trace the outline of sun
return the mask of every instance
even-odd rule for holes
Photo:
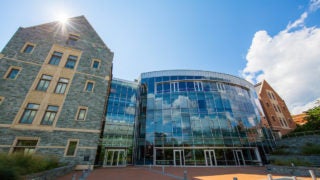
[[[65,24],[66,24],[68,20],[68,16],[65,14],[62,13],[57,15],[57,19],[60,23]]]

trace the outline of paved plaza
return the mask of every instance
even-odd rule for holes
[[[165,167],[164,169],[161,167],[152,167],[152,168],[144,166],[133,166],[135,167],[113,168],[98,168],[90,172],[88,176],[87,175],[87,180],[152,180],[171,180],[184,179],[184,172],[187,172],[187,180],[234,180],[235,176],[239,180],[268,180],[267,176],[268,172],[267,172],[265,167],[210,167],[212,168],[204,167]],[[84,172],[80,171],[73,171],[73,172],[62,177],[58,178],[58,180],[71,180],[74,175],[78,180]],[[283,180],[292,179],[287,176],[283,175],[272,175],[273,179]],[[298,180],[311,180],[311,177],[297,177]]]

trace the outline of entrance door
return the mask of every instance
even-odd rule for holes
[[[184,158],[184,151],[182,150],[174,150],[174,166],[184,166],[185,159]]]
[[[216,158],[215,155],[215,151],[213,150],[204,150],[206,165],[207,166],[216,166],[217,164]]]
[[[233,153],[235,158],[236,164],[236,165],[241,166],[241,165],[245,165],[244,157],[242,151],[243,150],[234,150]]]
[[[126,166],[126,151],[123,149],[107,149],[105,155],[104,162],[104,166]]]

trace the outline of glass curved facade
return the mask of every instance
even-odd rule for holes
[[[135,156],[136,164],[145,165],[149,164],[158,165],[195,166],[213,166],[242,165],[261,164],[261,159],[258,151],[257,144],[263,137],[260,127],[260,120],[259,111],[256,104],[257,97],[253,85],[246,81],[240,78],[226,74],[204,71],[180,70],[173,70],[171,71],[161,71],[142,73],[140,78],[139,109],[136,127],[136,139]]]
[[[134,126],[136,114],[136,99],[137,95],[138,83],[113,78],[111,85],[111,91],[108,100],[108,104],[106,114],[106,120],[104,125],[103,138],[102,143],[104,152],[100,153],[105,157],[102,157],[103,161],[103,166],[125,166],[128,164],[133,164],[132,158],[133,153],[134,131]]]

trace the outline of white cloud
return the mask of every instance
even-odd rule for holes
[[[304,12],[300,17],[300,18],[293,23],[289,23],[289,25],[287,27],[286,31],[288,31],[294,28],[301,27],[305,26],[304,25],[304,20],[308,17],[308,13],[306,12]]]
[[[315,11],[320,8],[320,0],[311,0],[310,3],[309,11]]]
[[[301,112],[310,108],[310,103],[320,98],[320,49],[320,28],[312,27],[304,27],[304,21],[308,16],[307,12],[304,12],[299,19],[294,22],[289,24],[286,29],[272,37],[265,31],[259,31],[255,33],[251,46],[246,56],[247,64],[245,68],[242,72],[244,77],[249,81],[253,83],[259,82],[266,79],[285,101],[291,112],[291,113],[296,114]],[[311,2],[310,9],[314,10],[320,7],[320,0],[312,0]]]

